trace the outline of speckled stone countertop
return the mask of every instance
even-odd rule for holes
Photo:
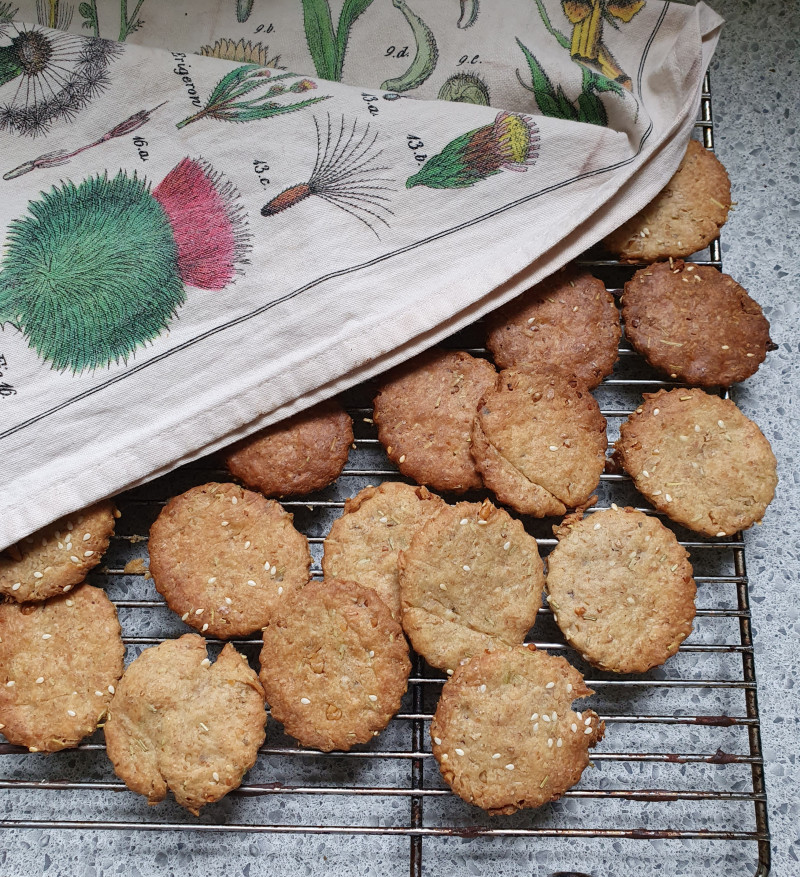
[[[800,872],[800,591],[800,355],[800,243],[800,174],[797,127],[800,111],[796,89],[800,76],[800,8],[795,0],[709,0],[727,21],[711,70],[717,153],[730,172],[736,206],[723,233],[723,268],[741,282],[764,307],[778,347],[754,377],[735,390],[736,401],[770,439],[778,459],[780,485],[762,526],[746,533],[763,746],[765,755],[774,877],[796,877]],[[5,831],[0,849],[0,876],[97,877],[120,874],[129,877],[191,877],[214,874],[237,875],[399,875],[408,873],[407,838],[342,838],[318,836],[201,834],[193,832],[73,831]],[[536,841],[488,843],[475,839],[446,841],[425,848],[425,875],[546,875],[559,866]],[[645,859],[658,863],[657,874],[695,877],[699,842],[639,841],[588,846],[575,842],[575,867],[594,875],[643,875],[636,853],[647,844]],[[709,873],[739,873],[729,852],[716,858],[711,844],[703,862]],[[749,844],[747,861],[754,862],[754,845]],[[63,812],[63,818],[81,818],[81,813]]]

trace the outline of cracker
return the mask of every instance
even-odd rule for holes
[[[719,235],[719,230],[726,221],[731,203],[730,181],[724,167],[714,154],[694,140],[690,140],[683,160],[665,188],[644,208],[605,239],[606,248],[624,262],[651,262],[663,259],[685,257],[704,248]]]
[[[68,594],[56,596],[42,602],[19,604],[12,602],[0,603],[0,728],[9,742],[28,747],[32,751],[51,752],[73,747],[94,731],[105,715],[115,687],[123,672],[124,650],[116,609],[102,590],[83,583]]]
[[[644,402],[621,426],[615,453],[624,469],[631,475],[638,490],[656,507],[673,520],[692,530],[711,536],[723,537],[747,528],[761,519],[774,494],[778,479],[776,461],[769,443],[757,426],[744,415],[732,401],[710,395],[699,389],[675,389],[644,395]]]
[[[557,798],[578,781],[589,762],[588,750],[601,740],[606,726],[592,710],[575,712],[570,708],[574,699],[591,695],[580,673],[561,658],[522,646],[510,650],[476,655],[446,682],[430,728],[433,752],[446,782],[463,799],[494,814],[510,814],[520,809],[538,807]]]
[[[398,482],[385,482],[376,487],[368,487],[345,501],[344,515],[334,521],[324,543],[322,568],[325,578],[349,580],[375,590],[396,618],[400,618],[400,594],[398,560],[398,552],[407,548],[415,532],[437,511],[444,505],[443,500],[423,487],[417,487]]]
[[[483,397],[473,429],[472,455],[487,487],[493,491],[499,500],[520,512],[538,517],[564,514],[568,508],[576,507],[585,502],[597,486],[605,464],[606,422],[594,397],[576,378],[554,370],[523,372],[509,369],[501,372],[494,387]]]
[[[162,801],[170,788],[179,804],[197,816],[204,805],[216,801],[241,784],[244,773],[252,767],[265,736],[264,691],[245,657],[227,643],[213,665],[208,658],[205,639],[192,633],[144,650],[128,667],[116,690],[104,729],[108,755],[116,773],[131,790],[146,797],[150,805]]]
[[[209,483],[192,489],[169,501],[149,531],[150,571],[157,589],[183,621],[203,633],[223,638],[245,635],[261,629],[278,606],[308,581],[311,559],[307,539],[294,528],[291,516],[276,502],[233,484]]]
[[[676,653],[682,641],[690,634],[695,613],[696,588],[687,552],[678,542],[676,536],[657,519],[630,508],[612,508],[581,518],[582,511],[568,518],[555,531],[560,541],[547,558],[546,588],[555,619],[570,645],[595,667],[620,673],[640,673],[661,664]]]
[[[438,351],[427,352],[397,370],[383,383],[374,401],[374,421],[378,429],[378,437],[389,457],[404,475],[435,490],[461,492],[482,486],[470,453],[471,431],[477,405],[481,397],[494,383],[496,372],[490,363],[460,351]]]
[[[710,266],[695,265],[678,260],[671,263],[658,263],[638,271],[626,285],[621,305],[627,336],[633,346],[654,367],[680,381],[705,387],[718,385],[727,387],[754,374],[770,350],[776,349],[769,336],[769,324],[760,307],[734,279]]]
[[[249,487],[269,497],[276,497],[304,495],[323,488],[334,482],[345,466],[353,439],[352,419],[336,401],[327,401],[258,432],[223,452],[225,464],[232,475]]]
[[[399,624],[375,592],[352,582],[328,580],[309,584],[264,627],[260,676],[273,717],[284,725],[285,731],[303,745],[324,751],[349,750],[354,744],[366,742],[383,730],[400,707],[411,669],[406,642]]]
[[[526,533],[522,524],[488,501],[481,503],[462,502],[444,507],[415,534],[408,549],[399,553],[403,627],[416,651],[433,666],[451,672],[463,662],[487,649],[508,649],[522,642],[537,617],[544,581],[542,564],[535,539]]]
[[[584,270],[566,269],[556,273],[487,317],[487,344],[499,368],[547,368],[555,366],[573,374],[590,389],[596,386],[611,372],[618,357],[618,345],[621,334],[619,315],[612,296],[607,292],[603,283]]]
[[[63,517],[18,542],[0,554],[0,593],[20,602],[43,600],[60,593],[65,593],[85,579],[87,573],[99,563],[108,546],[114,530],[115,516],[119,516],[109,499],[85,509]]]

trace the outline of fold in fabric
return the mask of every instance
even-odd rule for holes
[[[0,453],[4,462],[0,509],[0,548],[57,518],[199,457],[411,357],[536,283],[619,226],[662,189],[683,156],[721,20],[705,6],[597,0],[504,4],[502,14],[470,4],[394,1],[390,9],[347,1],[335,22],[326,3],[271,3],[269,23],[248,3],[140,4],[132,22],[123,18],[117,43],[75,32],[105,35],[112,2],[82,4],[68,22],[64,3],[26,4],[33,25],[5,20],[14,10],[0,2],[0,225],[4,240],[0,268]],[[193,10],[183,28],[175,9]],[[138,44],[150,38],[174,51]]]

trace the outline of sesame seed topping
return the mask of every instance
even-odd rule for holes
[[[579,720],[582,720],[582,712],[578,711],[576,714]]]
[[[452,676],[454,672],[453,670],[448,668],[446,671],[446,673],[448,676]]]
[[[493,759],[497,759],[501,757],[501,753],[497,752],[499,753],[494,753],[492,756]]]
[[[208,623],[204,623],[201,629],[201,632],[205,632],[208,628],[209,627]]]
[[[0,723],[0,729],[1,731],[4,727],[5,729],[5,724]]]
[[[283,594],[284,590],[282,586],[279,586],[277,590],[278,596],[280,596]]]
[[[592,721],[592,717],[590,716],[584,720],[584,724],[586,725],[590,725]]]
[[[92,557],[95,552],[91,550],[86,550],[84,553],[84,557]]]
[[[572,722],[571,727],[572,732],[577,732],[577,724]]]
[[[626,598],[626,602],[631,605],[635,604],[635,600],[633,597],[629,596]]]
[[[663,491],[657,490],[655,491],[653,491],[653,496],[660,496],[662,492]]]
[[[223,520],[222,522],[221,520],[221,526],[223,526],[224,527],[229,525],[229,523],[227,520]]]
[[[694,427],[694,431],[696,432],[700,432],[701,431],[700,426],[696,424]]]
[[[251,543],[249,540],[244,542],[244,549],[249,549],[251,545]]]
[[[455,751],[457,755],[462,756],[465,754],[463,749],[459,748],[456,748]]]
[[[277,571],[277,567],[274,565],[273,565],[270,570],[270,574],[273,576],[275,575]]]
[[[271,566],[272,565],[270,561],[266,561],[264,564],[264,569],[265,571],[269,571]]]
[[[43,573],[36,570],[33,574],[34,578],[39,579],[43,578]]]
[[[373,702],[377,702],[378,698],[377,695],[371,694],[369,696],[369,700]]]
[[[552,738],[548,738],[547,742],[548,748],[552,748],[554,742]]]
[[[507,770],[514,770],[514,764],[512,763],[510,763],[505,766]]]
[[[558,446],[554,445],[549,446],[549,448],[550,451],[556,451],[558,450]]]
[[[46,633],[42,635],[42,639],[45,640],[46,640],[50,639],[52,635],[48,633]]]
[[[443,761],[444,760],[448,760],[448,756],[449,757],[447,753],[443,753],[441,757]]]
[[[70,531],[74,530],[73,529],[73,525],[71,521],[68,521],[67,525],[67,529]]]
[[[479,688],[479,690],[481,693],[485,693],[486,689],[486,685],[485,684],[481,684]]]
[[[601,529],[601,525],[600,523],[595,523],[594,528],[592,529],[597,530]]]
[[[253,580],[248,580],[247,583],[250,586],[256,586],[256,582]]]
[[[374,650],[370,650],[369,653],[368,652],[370,658],[373,658],[375,654]]]
[[[656,408],[653,411],[653,415],[658,415],[660,411],[660,409]]]
[[[612,502],[611,505],[612,510],[616,511],[619,510],[617,504]]]
[[[402,455],[401,455],[398,461],[398,462],[402,464],[404,461],[405,463],[406,455],[404,454]]]
[[[551,721],[550,717],[546,714],[543,714],[542,716],[542,720],[546,722],[550,722]]]
[[[665,496],[665,501],[669,503],[670,502],[672,501],[672,498],[670,494],[667,493],[663,496]]]
[[[213,772],[212,775],[212,777],[215,782],[219,782],[219,775],[217,772]]]
[[[202,614],[204,612],[204,608],[199,608],[197,609],[196,609],[194,614],[198,616]]]
[[[556,742],[556,744],[557,748],[563,747],[562,746],[563,743],[562,738],[559,737]]]
[[[383,523],[387,523],[388,522],[388,518],[385,516],[384,516],[379,519],[379,522]]]
[[[91,538],[91,534],[87,532],[87,533],[84,534],[82,538],[82,541],[87,541]]]
[[[642,475],[645,477],[650,477],[650,475],[648,471],[646,470],[642,470]]]
[[[539,714],[537,713],[533,713],[531,716],[531,721],[535,721],[539,718]]]
[[[95,690],[94,694],[97,696],[103,696],[104,694],[105,693],[99,690]]]
[[[109,685],[107,689],[110,694],[115,694],[115,689],[114,685]]]
[[[551,714],[551,718],[553,722],[557,721],[557,719],[558,717],[556,712],[554,710]]]
[[[226,596],[224,599],[226,604],[229,605],[233,604],[232,603],[232,599],[231,598]]]
[[[590,727],[586,727],[584,733],[586,735],[588,735],[592,733],[592,728]]]
[[[78,557],[73,555],[70,558],[71,561],[75,563],[79,563],[80,561]]]
[[[301,704],[308,705],[310,704],[310,700],[306,697],[302,697],[300,700]]]
[[[199,724],[202,729],[207,732],[210,729],[202,722],[199,723]]]
[[[571,693],[573,689],[573,685],[571,683],[567,683],[566,688],[567,693]]]
[[[546,684],[546,689],[551,689],[555,687],[555,682],[551,681]]]
[[[15,681],[14,680],[10,680],[6,682],[6,687],[12,687],[15,685]]]
[[[187,620],[189,616],[189,612],[187,611],[181,616],[181,620],[184,621],[186,621]]]
[[[217,580],[218,579],[214,576],[213,576],[208,579],[208,584],[214,584]]]
[[[44,681],[44,677],[40,676],[34,681],[38,684],[42,684]]]
[[[206,667],[210,666],[211,663],[209,658],[205,657],[201,662],[201,666]]]
[[[470,566],[468,565],[463,565],[463,567],[462,567],[464,571],[469,572],[470,570]]]
[[[504,544],[503,549],[505,550],[509,550],[511,543],[508,541]]]
[[[442,741],[441,738],[438,737],[434,737],[433,739],[435,744],[437,745],[441,745]]]
[[[536,721],[533,725],[533,730],[534,732],[538,731],[539,723],[537,722]]]
[[[462,518],[460,521],[460,525],[465,525],[469,523],[469,522],[468,518]]]
[[[232,499],[231,500],[232,504],[237,504],[238,502],[238,498],[234,496],[230,498]]]
[[[442,591],[446,591],[447,589],[446,585],[444,583],[440,583],[439,587]]]
[[[19,590],[21,586],[21,582],[20,584],[19,582],[12,585],[12,590],[15,591]]]
[[[67,710],[67,714],[72,717],[74,717],[76,716],[76,712],[73,710]]]
[[[71,590],[73,586],[71,585],[66,585],[68,586],[64,586],[62,590],[64,594]]]
[[[718,537],[723,537],[726,535],[725,531],[720,531],[715,535]]]
[[[718,420],[718,425],[719,427],[724,429],[725,427],[724,421],[720,420]]]

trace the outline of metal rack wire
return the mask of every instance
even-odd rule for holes
[[[458,801],[440,779],[426,733],[444,677],[416,657],[404,707],[384,734],[366,749],[326,755],[296,747],[271,719],[259,762],[239,789],[195,819],[168,802],[150,811],[111,774],[99,734],[68,755],[32,756],[19,747],[0,742],[3,769],[0,788],[10,795],[13,818],[0,818],[1,828],[165,830],[247,833],[390,836],[408,839],[408,863],[412,877],[423,874],[423,852],[445,837],[550,840],[563,848],[576,841],[691,841],[698,852],[697,874],[705,873],[700,853],[715,844],[729,873],[767,875],[770,867],[770,848],[744,543],[741,536],[706,540],[676,528],[681,543],[691,552],[698,586],[698,610],[695,631],[666,666],[634,678],[597,673],[566,645],[547,608],[541,608],[531,641],[548,652],[566,654],[596,691],[592,704],[608,724],[607,737],[592,757],[595,768],[559,802],[537,811],[494,819]],[[206,481],[228,479],[214,458],[205,459],[117,498],[123,516],[105,563],[91,578],[108,589],[120,613],[129,661],[143,648],[186,631],[142,574],[124,571],[128,561],[142,556],[148,527],[168,497]],[[367,384],[345,394],[357,436],[348,466],[335,486],[309,498],[285,503],[309,538],[317,577],[324,535],[348,497],[369,483],[400,478],[383,453],[370,420],[372,388]],[[619,424],[638,404],[641,392],[675,385],[657,377],[624,342],[615,373],[597,390],[612,442]],[[637,496],[627,476],[606,473],[600,483],[598,509],[615,503],[637,505]],[[616,293],[634,270],[591,251],[581,260]],[[709,82],[705,81],[698,127],[706,148],[714,149]],[[483,331],[479,324],[456,335],[447,345],[482,355]],[[548,522],[524,521],[545,555],[554,544]],[[719,241],[697,262],[721,267]],[[255,662],[260,639],[233,641]],[[264,803],[278,799],[289,806],[276,813]],[[76,801],[84,818],[72,818]],[[311,801],[315,806],[293,806],[298,801]]]

